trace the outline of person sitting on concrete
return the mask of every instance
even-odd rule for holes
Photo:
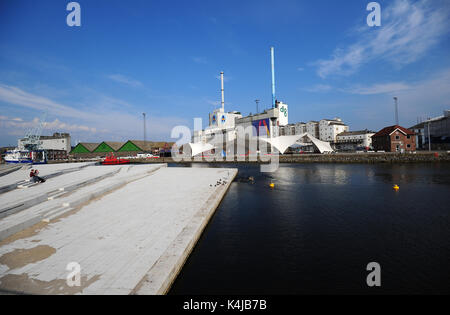
[[[39,172],[37,169],[35,171],[34,169],[34,173],[33,170],[31,171],[30,176],[32,176],[32,182],[37,182],[41,183],[45,182],[45,179],[42,178],[38,176]],[[33,177],[32,175],[33,174]]]

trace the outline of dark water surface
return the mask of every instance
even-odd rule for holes
[[[450,293],[450,164],[403,165],[283,164],[276,173],[261,173],[258,165],[234,165],[226,164],[211,167],[238,167],[240,177],[254,176],[255,184],[234,182],[203,234],[171,289],[170,294],[270,294],[425,293]],[[368,262],[378,262],[381,266],[381,288],[369,288],[366,283]],[[268,186],[271,181],[275,183],[275,189],[271,190]],[[191,167],[210,167],[203,164],[195,164]],[[401,187],[397,193],[392,187],[396,184]]]

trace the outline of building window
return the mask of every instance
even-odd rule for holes
[[[407,144],[407,148],[411,148],[411,145],[409,144]]]
[[[400,139],[400,136],[396,135],[398,136],[395,136],[395,139],[398,140]]]
[[[407,139],[410,139],[412,137],[409,135],[407,135]]]

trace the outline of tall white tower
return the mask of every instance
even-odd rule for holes
[[[223,113],[224,111],[224,73],[223,70],[220,74],[221,80],[221,107]]]

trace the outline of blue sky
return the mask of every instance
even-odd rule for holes
[[[225,71],[225,97],[227,110],[237,110],[245,114],[255,111],[255,99],[261,99],[260,108],[269,107],[271,102],[270,46],[275,46],[277,91],[277,98],[289,105],[289,121],[294,122],[340,117],[354,130],[367,129],[378,130],[394,121],[393,96],[399,96],[400,123],[409,128],[417,119],[441,115],[443,110],[450,108],[450,6],[448,0],[401,0],[379,1],[382,11],[382,26],[371,28],[366,24],[368,0],[258,1],[243,0],[214,1],[144,1],[80,0],[82,27],[69,27],[66,23],[68,1],[1,0],[0,5],[0,145],[14,144],[47,108],[48,114],[45,132],[64,131],[72,133],[72,141],[119,141],[142,138],[142,112],[147,112],[147,139],[170,140],[170,131],[174,125],[193,126],[193,117],[202,117],[206,124],[208,113],[220,104],[219,71]]]

